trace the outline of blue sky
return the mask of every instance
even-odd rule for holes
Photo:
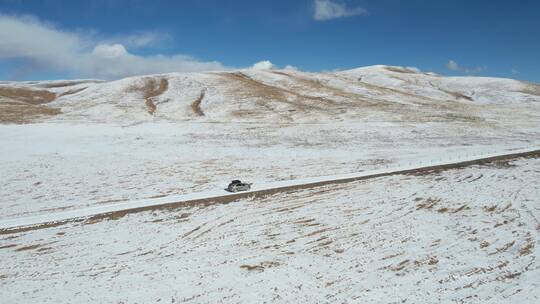
[[[120,1],[0,0],[0,79],[17,80],[51,78],[116,78],[138,74],[177,71],[190,71],[248,67],[262,60],[268,60],[278,67],[289,65],[308,71],[344,69],[377,64],[410,66],[447,75],[470,75],[508,77],[540,82],[540,35],[540,1],[529,1],[393,0],[303,0],[291,1],[249,0]]]

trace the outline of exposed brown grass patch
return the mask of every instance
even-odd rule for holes
[[[363,108],[369,107],[384,108],[391,104],[384,100],[379,100],[372,97],[366,97],[366,96],[346,91],[340,88],[329,85],[319,80],[286,73],[278,71],[274,71],[273,73],[289,77],[293,80],[295,84],[299,84],[298,86],[294,86],[290,89],[294,90],[297,87],[303,89],[308,89],[315,92],[323,92],[329,95],[339,97],[343,99],[343,102],[339,103],[331,99],[324,98],[329,104],[337,107],[345,106],[349,108],[353,106],[360,106]]]
[[[23,251],[33,250],[38,248],[42,245],[39,244],[35,244],[37,245],[33,245],[20,247],[14,250],[18,252]]]
[[[37,252],[43,253],[47,253],[51,251],[54,248],[50,247],[41,247],[37,249]]]
[[[322,247],[325,247],[333,243],[333,241],[331,240],[329,240],[322,243],[320,243],[316,246]]]
[[[528,255],[532,253],[532,249],[535,247],[534,240],[529,234],[526,240],[526,244],[519,250],[519,255],[522,256]]]
[[[491,206],[485,206],[484,209],[486,212],[492,212],[496,210],[497,206],[498,205],[493,205]]]
[[[418,103],[424,105],[431,105],[430,103],[434,102],[439,103],[440,101],[436,99],[432,98],[426,96],[418,95],[405,91],[389,87],[380,86],[373,84],[365,82],[360,81],[359,84],[364,87],[370,90],[371,92],[375,92],[381,94],[388,94],[393,95],[397,94],[402,96],[411,98],[411,100],[415,100]],[[389,102],[383,101],[389,104],[393,104]],[[398,78],[396,79],[403,80]]]
[[[496,278],[499,281],[503,281],[509,279],[513,279],[520,276],[523,273],[521,272],[513,272],[515,273],[508,272],[507,274],[500,276]]]
[[[157,106],[155,100],[156,97],[164,93],[168,88],[169,84],[167,78],[160,78],[158,79],[149,77],[144,79],[144,83],[142,86],[136,85],[128,88],[128,92],[136,91],[141,92],[145,100],[145,104],[147,109],[147,111],[150,115],[154,115],[157,109]]]
[[[429,198],[425,199],[418,197],[414,199],[417,203],[416,206],[416,210],[431,210],[441,202],[441,199]],[[471,209],[465,204],[462,205],[456,208],[441,207],[436,210],[439,213],[457,213],[461,211],[467,210]]]
[[[242,89],[233,94],[242,98],[259,98],[266,101],[270,100],[273,102],[284,103],[294,108],[294,110],[301,111],[309,111],[313,110],[323,112],[328,111],[332,112],[333,108],[328,105],[336,105],[335,101],[325,98],[305,95],[283,88],[278,87],[263,83],[254,79],[243,73],[238,72],[236,73],[222,73],[221,75],[230,81],[236,82]]]
[[[502,213],[511,208],[512,206],[511,202],[510,204],[509,202],[506,206],[501,209],[500,210],[498,213]]]
[[[59,94],[58,97],[66,96],[68,95],[72,95],[80,92],[86,89],[88,87],[83,87],[81,88],[75,89],[64,92]]]
[[[410,261],[411,260],[408,259],[404,260],[393,267],[388,268],[393,271],[400,271],[404,269]]]
[[[194,113],[198,116],[205,116],[205,114],[201,108],[201,104],[205,96],[205,90],[203,90],[200,94],[200,95],[191,105],[191,107]]]
[[[101,81],[83,80],[81,81],[66,81],[58,82],[42,85],[41,86],[41,87],[48,88],[56,88],[73,86],[75,85],[87,83],[98,83]]]
[[[315,224],[319,225],[319,223],[316,223],[314,218],[310,218],[312,219],[307,219],[299,220],[294,222],[295,224],[299,224],[304,226],[308,226],[309,227],[314,225]]]
[[[35,105],[43,104],[48,103],[56,99],[56,94],[52,92],[45,90],[38,90],[26,88],[16,87],[0,86],[0,97],[2,97],[22,102],[26,104]]]
[[[471,209],[465,204],[461,206],[460,207],[453,210],[452,209],[452,213],[457,213],[461,211],[467,210]]]
[[[158,84],[157,80],[152,78],[148,81],[144,88],[144,96],[149,113],[153,115],[157,108],[156,104],[154,103],[153,99],[158,96],[165,92],[168,88],[168,80],[164,78],[161,78]]]
[[[446,113],[441,116],[443,118],[456,122],[480,122],[484,121],[484,119],[480,117],[471,115],[468,113],[459,113],[456,112],[452,113]]]
[[[60,109],[49,107],[45,105],[56,99],[56,94],[45,90],[37,90],[25,88],[0,86],[0,123],[11,123],[20,124],[32,122],[41,117],[52,116],[61,113]]]
[[[280,263],[272,261],[265,261],[263,262],[262,262],[258,265],[241,265],[240,268],[250,271],[254,271],[261,272],[265,270],[265,268],[269,268],[278,266],[281,264]]]
[[[0,246],[0,249],[3,249],[15,247],[18,245],[15,244],[7,244],[9,245],[4,245]]]
[[[433,208],[439,201],[440,203],[440,199],[429,198],[416,205],[416,210],[426,209],[429,210]]]
[[[495,228],[508,224],[509,222],[508,220],[504,220],[504,221],[496,223],[494,226],[494,228]]]
[[[419,73],[418,72],[412,69],[407,68],[403,67],[392,66],[388,66],[383,68],[389,71],[400,73],[415,74]]]
[[[0,123],[15,124],[21,124],[30,123],[35,121],[39,119],[60,114],[61,110],[57,108],[50,107],[45,105],[33,105],[21,103],[6,103],[0,101]]]
[[[538,84],[528,84],[521,92],[526,94],[540,96],[540,85]]]
[[[238,72],[234,73],[224,73],[220,75],[231,81],[238,82],[244,89],[243,91],[237,93],[242,97],[266,97],[272,99],[281,100],[285,100],[286,96],[284,91],[278,88],[261,83],[242,73]]]
[[[508,243],[499,248],[496,248],[496,250],[493,254],[504,252],[506,251],[515,244],[515,241],[512,241]]]
[[[441,208],[436,211],[439,213],[445,213],[449,211],[449,209],[445,207]]]
[[[437,87],[437,89],[449,95],[453,96],[456,100],[463,99],[470,101],[473,101],[473,98],[469,96],[463,94],[455,91],[452,91],[440,88],[441,87]]]
[[[433,257],[429,257],[427,263],[429,265],[434,265],[438,264],[439,260],[436,257],[432,256]]]
[[[251,87],[245,83],[237,91],[233,92],[234,96],[261,98],[257,105],[273,111],[272,102],[286,103],[291,104],[292,108],[283,110],[283,116],[290,118],[290,114],[286,112],[307,111],[317,111],[333,116],[346,113],[352,113],[356,116],[364,116],[371,112],[396,113],[400,120],[417,122],[424,121],[462,121],[468,123],[487,123],[478,116],[473,115],[473,104],[453,103],[442,103],[436,99],[399,90],[370,84],[363,82],[351,82],[350,78],[342,77],[344,81],[350,82],[352,86],[361,86],[370,91],[369,95],[357,92],[352,92],[327,84],[324,80],[316,79],[292,73],[281,71],[273,71],[272,73],[288,77],[292,80],[282,85],[269,85],[253,79],[243,73],[227,73],[227,77],[243,75],[253,81],[252,85],[265,85],[263,90],[260,86],[257,90],[245,89]],[[420,105],[429,110],[431,115],[419,115],[418,108],[376,97],[376,95],[383,96],[397,94],[406,97],[408,101]],[[234,116],[253,116],[259,114],[251,109],[232,112]],[[313,92],[326,95],[325,97],[304,95],[300,92]],[[355,108],[360,108],[360,110],[351,111]],[[468,96],[459,96],[464,99]]]
[[[381,260],[385,260],[393,258],[404,254],[405,252],[403,251],[401,252],[399,252],[394,254],[388,255],[382,258]]]
[[[259,265],[241,265],[240,268],[250,271],[256,271],[260,272],[264,271],[264,267],[263,267]]]
[[[157,107],[153,101],[149,98],[145,100],[145,104],[147,108],[148,113],[152,115],[154,114],[157,108]]]
[[[201,229],[201,226],[199,226],[195,228],[186,233],[181,237],[184,238],[185,238],[189,236],[195,232]]]
[[[393,88],[379,86],[363,82],[360,84],[373,92],[378,92],[381,94],[389,94],[393,95],[398,94],[406,97],[408,101],[421,106],[426,110],[423,115],[419,115],[418,109],[414,107],[383,101],[385,107],[381,108],[382,103],[378,103],[377,107],[384,111],[401,114],[400,119],[404,121],[425,122],[449,122],[480,123],[483,125],[487,124],[485,120],[479,116],[472,115],[477,112],[482,112],[477,110],[480,106],[471,103],[441,102],[441,100],[435,99],[427,96],[415,94]]]
[[[323,229],[317,230],[310,233],[305,236],[307,237],[311,237],[315,235],[330,231],[339,229],[337,228],[325,228]]]

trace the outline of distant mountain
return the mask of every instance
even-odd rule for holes
[[[511,111],[512,105],[523,105],[540,104],[540,85],[510,79],[477,77],[446,77],[431,73],[424,73],[413,68],[377,65],[336,72],[309,73],[290,69],[280,70],[241,70],[221,72],[193,73],[177,73],[131,77],[114,81],[84,80],[20,82],[0,82],[0,123],[25,123],[50,120],[66,120],[121,123],[132,123],[156,120],[178,121],[195,120],[293,122],[322,122],[356,120],[376,121],[385,120],[409,122],[446,121],[459,120],[482,121],[494,117],[506,108]]]

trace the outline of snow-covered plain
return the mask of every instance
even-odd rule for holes
[[[116,217],[120,214],[125,214],[150,210],[169,209],[181,205],[199,204],[203,202],[228,202],[247,197],[252,198],[280,192],[288,192],[301,189],[319,187],[324,185],[350,182],[359,180],[370,179],[383,176],[426,172],[482,164],[489,162],[500,161],[522,157],[536,157],[540,155],[540,151],[538,147],[477,155],[467,155],[439,160],[433,159],[421,162],[416,162],[396,167],[392,166],[377,169],[345,174],[319,176],[292,180],[288,180],[260,183],[251,187],[251,189],[240,193],[225,192],[225,189],[216,189],[208,191],[194,192],[182,195],[173,195],[144,199],[126,201],[64,211],[46,213],[34,216],[9,218],[4,220],[0,220],[0,233],[12,233],[23,230],[45,228],[54,225],[60,225],[70,222],[86,220],[94,220],[106,217]]]
[[[399,175],[274,195],[253,200],[244,199],[228,204],[188,206],[172,210],[136,213],[114,220],[69,224],[64,226],[0,236],[0,297],[4,303],[150,303],[221,303],[254,303],[271,302],[294,303],[410,303],[537,303],[540,299],[539,234],[540,226],[540,159],[517,159],[421,175]]]

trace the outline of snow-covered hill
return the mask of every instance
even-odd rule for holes
[[[446,120],[481,120],[493,106],[502,107],[536,104],[540,103],[540,86],[509,79],[474,77],[445,77],[408,68],[384,66],[373,66],[332,73],[310,73],[293,70],[242,70],[226,72],[191,73],[178,73],[133,77],[115,81],[103,82],[92,80],[70,81],[50,81],[0,84],[0,104],[7,112],[18,103],[55,109],[54,113],[44,113],[48,119],[119,123],[126,124],[146,121],[165,120],[174,122],[187,120],[212,121],[317,122],[352,120],[382,120],[390,113],[392,120],[409,121]],[[30,103],[26,95],[33,95]]]

